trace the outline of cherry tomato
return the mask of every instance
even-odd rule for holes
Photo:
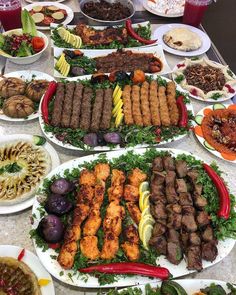
[[[42,22],[43,24],[48,25],[49,25],[54,22],[54,18],[53,17],[45,16],[43,21]]]
[[[35,52],[39,52],[43,49],[45,44],[44,43],[44,39],[40,37],[33,37],[31,42],[32,44],[32,46]]]

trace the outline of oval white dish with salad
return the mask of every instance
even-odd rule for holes
[[[189,153],[173,149],[155,149],[136,149],[132,151],[119,151],[93,155],[75,159],[61,165],[50,173],[38,191],[32,211],[34,219],[31,234],[39,258],[47,270],[59,280],[70,285],[82,287],[118,287],[141,284],[152,282],[149,277],[165,280],[171,276],[176,277],[199,271],[215,264],[228,255],[236,243],[232,238],[236,237],[234,226],[236,215],[234,210],[235,199],[220,176],[221,172],[215,163],[209,165]],[[165,196],[163,191],[170,192]]]
[[[2,34],[0,34],[0,55],[6,57],[14,63],[19,64],[30,64],[38,60],[46,49],[48,45],[48,39],[46,35],[36,30],[34,22],[27,10],[23,10],[21,14],[22,25],[22,29],[16,29],[5,32]]]
[[[142,146],[161,144],[165,144],[172,141],[181,139],[188,134],[191,124],[191,120],[193,112],[192,107],[188,98],[176,88],[174,83],[168,79],[160,76],[149,76],[140,70],[136,70],[130,75],[124,72],[117,72],[109,75],[101,74],[96,74],[92,76],[85,76],[80,79],[75,78],[67,80],[58,83],[52,82],[40,105],[41,114],[39,118],[40,126],[46,137],[54,143],[67,149],[78,150],[92,150],[96,151],[126,148],[134,146]],[[91,100],[93,94],[95,99]],[[146,103],[150,101],[150,106]],[[133,102],[133,107],[129,106]]]
[[[220,64],[210,60],[206,58],[200,58],[196,57],[194,58],[186,59],[178,63],[173,70],[172,77],[175,82],[186,91],[188,91],[191,97],[201,101],[208,102],[222,102],[231,99],[235,95],[236,91],[236,77],[234,73],[230,70],[229,66]]]

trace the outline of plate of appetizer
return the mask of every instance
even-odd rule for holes
[[[143,5],[146,10],[156,15],[164,17],[179,17],[183,16],[184,8],[185,4],[185,0],[143,0]]]
[[[43,0],[26,0],[26,2],[31,3],[37,3],[35,2],[40,3],[47,2],[49,1]],[[58,3],[66,1],[67,0],[51,0],[50,2],[54,2]]]
[[[188,25],[182,24],[166,24],[156,29],[153,34],[154,35],[154,39],[158,39],[159,44],[162,45],[164,50],[170,53],[175,55],[188,57],[197,56],[202,54],[208,51],[211,45],[210,39],[206,33],[199,29]]]
[[[91,77],[84,77],[80,79],[75,78],[59,83],[52,82],[51,87],[45,95],[40,107],[41,113],[39,120],[41,128],[46,137],[54,143],[67,149],[78,150],[92,150],[96,151],[125,148],[136,146],[143,146],[161,144],[165,144],[172,141],[181,139],[188,134],[191,125],[191,121],[193,110],[188,98],[175,87],[175,83],[166,78],[158,76],[147,76],[140,70],[134,72],[131,76],[123,72],[117,72],[109,76],[102,74],[96,74]],[[53,105],[52,109],[49,105]]]
[[[59,78],[76,77],[92,74],[96,72],[101,73],[111,73],[117,71],[131,72],[137,69],[141,70],[146,73],[153,74],[162,74],[162,75],[172,72],[165,58],[163,50],[159,44],[154,46],[130,49],[125,48],[116,50],[117,49],[91,50],[73,50],[58,48],[54,48],[54,76]]]
[[[0,279],[1,283],[0,288],[0,292],[3,294],[16,294],[49,295],[54,295],[55,293],[52,277],[50,275],[44,268],[41,264],[38,258],[31,252],[25,249],[23,249],[17,246],[9,245],[0,245],[0,270],[1,268]]]
[[[187,152],[173,149],[151,149],[122,150],[78,158],[63,164],[50,173],[40,187],[33,208],[34,221],[31,232],[38,257],[49,272],[62,282],[79,287],[118,287],[141,284],[152,282],[151,278],[167,280],[171,273],[174,278],[202,270],[217,263],[229,254],[235,243],[235,221],[236,217],[234,196],[229,197],[229,190],[221,177],[219,167],[214,163],[208,165],[199,158]]]
[[[236,92],[236,76],[229,68],[229,66],[220,64],[210,60],[206,58],[194,58],[190,59],[186,58],[186,59],[178,63],[173,70],[172,77],[175,82],[184,90],[189,92],[190,96],[198,100],[206,102],[222,102],[233,98]]]
[[[126,21],[125,25],[109,26],[90,26],[83,23],[80,23],[76,25],[61,26],[56,24],[51,24],[51,35],[52,41],[53,46],[63,48],[69,48],[96,49],[115,49],[137,47],[153,45],[157,43],[157,40],[152,40],[152,34],[151,25],[149,21],[132,24],[131,21]]]
[[[186,279],[182,280],[175,280],[167,281],[160,283],[153,283],[140,286],[133,287],[129,287],[124,289],[118,290],[117,289],[109,290],[109,295],[146,295],[153,294],[164,295],[168,294],[191,295],[206,295],[213,294],[232,295],[236,293],[236,288],[234,284],[227,283],[223,281],[216,280],[202,279]]]
[[[0,78],[0,120],[8,121],[13,122],[23,122],[32,120],[37,119],[39,115],[38,111],[41,98],[46,91],[49,85],[49,82],[54,80],[54,78],[48,74],[37,71],[31,70],[25,71],[19,71],[13,72],[6,74]]]
[[[60,164],[59,158],[54,148],[48,143],[47,144],[45,137],[22,134],[15,134],[11,135],[2,135],[0,139],[0,185],[1,189],[0,196],[0,214],[6,214],[18,212],[32,206],[34,195],[39,185],[48,173]]]
[[[24,9],[21,13],[22,28],[10,30],[0,34],[0,55],[7,58],[14,63],[19,64],[30,64],[38,60],[41,56],[48,46],[48,39],[46,35],[41,32],[37,31],[33,20],[31,16],[28,11]]]
[[[35,24],[37,29],[44,30],[49,30],[50,28],[50,24],[54,23],[66,25],[72,21],[74,17],[74,14],[71,8],[63,4],[52,2],[36,2],[38,3],[31,4],[24,7],[31,15]]]
[[[236,125],[236,104],[226,104],[216,103],[216,104],[206,107],[199,111],[195,117],[195,122],[194,132],[198,140],[204,147],[208,151],[218,157],[232,163],[236,163],[236,141],[235,137],[236,131],[235,127]]]

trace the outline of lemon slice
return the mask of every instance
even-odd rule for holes
[[[117,84],[113,92],[113,99],[114,99],[119,89],[120,90],[121,90],[120,86]]]
[[[113,102],[115,106],[121,99],[122,95],[122,91],[123,90],[119,89],[114,97]]]
[[[149,197],[150,196],[150,192],[149,191],[145,191],[141,193],[139,199],[139,207],[142,212],[144,208],[144,202],[145,198]]]
[[[139,194],[141,194],[141,193],[149,190],[149,184],[146,180],[145,182],[142,182],[139,187]]]
[[[144,205],[143,210],[141,215],[141,219],[142,218],[147,215],[150,215],[152,217],[150,213],[150,205],[149,204],[145,206]],[[145,201],[147,199],[146,197]]]
[[[121,99],[113,109],[112,111],[113,117],[123,105],[123,101]]]
[[[155,222],[155,221],[151,216],[147,215],[143,218],[142,217],[139,223],[138,228],[139,236],[142,242],[143,230],[147,224],[151,225],[152,227],[153,225]]]
[[[123,113],[119,114],[118,114],[115,121],[115,125],[116,127],[120,126],[121,122],[122,123],[124,115]]]
[[[60,37],[64,40],[65,40],[65,36],[67,35],[67,31],[64,27],[61,27],[57,28],[57,31]]]
[[[75,37],[76,42],[75,40],[75,46],[76,48],[80,48],[82,45],[82,41],[81,37],[74,35]]]
[[[146,224],[143,228],[142,234],[142,238],[141,239],[143,243],[144,248],[148,250],[149,248],[148,243],[152,235],[153,226],[149,224]]]

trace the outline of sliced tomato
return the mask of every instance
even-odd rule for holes
[[[49,248],[54,249],[58,249],[60,247],[60,243],[50,243],[52,244],[48,244]]]
[[[45,16],[43,21],[42,22],[43,24],[48,25],[49,25],[54,22],[54,18],[49,16]]]
[[[44,39],[40,37],[33,37],[31,42],[32,44],[32,46],[35,52],[39,52],[44,48],[45,42],[44,44]]]

